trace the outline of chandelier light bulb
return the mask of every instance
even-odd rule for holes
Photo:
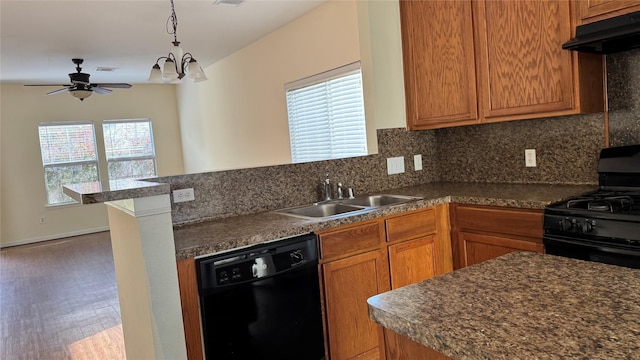
[[[169,59],[165,60],[165,61],[162,74],[164,78],[171,79],[180,77],[176,69],[176,64],[173,60]]]
[[[194,81],[198,82],[202,81],[207,80],[206,76],[204,72],[201,67],[195,59],[191,58],[188,65],[188,77],[194,79]]]
[[[159,64],[156,63],[152,68],[148,81],[156,83],[160,83],[163,82],[162,72],[160,68]]]

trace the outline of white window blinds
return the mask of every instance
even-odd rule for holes
[[[89,182],[99,181],[96,145],[93,122],[68,122],[66,123],[40,123],[39,128],[39,136],[47,196],[47,204],[52,205],[60,205],[76,202],[63,193],[62,185]]]
[[[285,85],[288,113],[292,159],[295,163],[367,155],[367,148],[366,129],[360,63],[358,62]]]

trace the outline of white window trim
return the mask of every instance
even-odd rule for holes
[[[324,82],[347,75],[352,72],[357,71],[361,69],[361,65],[360,60],[343,66],[314,75],[301,79],[285,84],[285,92],[305,87],[314,85],[319,83]]]

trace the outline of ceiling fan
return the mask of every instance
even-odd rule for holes
[[[53,95],[68,92],[73,96],[77,98],[81,101],[92,95],[93,91],[99,94],[108,94],[113,91],[107,88],[131,88],[133,85],[126,83],[89,83],[90,74],[82,72],[81,64],[83,63],[83,59],[74,58],[72,61],[76,66],[76,71],[78,72],[68,74],[70,79],[71,84],[57,85],[44,84],[32,85],[24,85],[27,86],[63,86],[64,88],[47,93],[47,95]]]

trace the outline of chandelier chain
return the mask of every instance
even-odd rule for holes
[[[171,6],[171,14],[166,23],[167,33],[174,36],[174,42],[177,42],[177,27],[178,23],[177,16],[175,10],[174,1],[170,0]],[[170,27],[170,22],[172,26],[172,28],[170,28]]]

